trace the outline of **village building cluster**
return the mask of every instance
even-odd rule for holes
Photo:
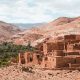
[[[55,38],[57,39],[49,38],[45,39],[44,41],[36,46],[38,50],[34,52],[30,52],[20,53],[19,56],[19,64],[25,64],[26,66],[30,65],[30,66],[34,65],[38,65],[42,68],[53,69],[57,68],[70,67],[80,67],[80,35],[70,34],[72,35],[64,35],[66,36]]]

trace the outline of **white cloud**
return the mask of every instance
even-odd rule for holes
[[[30,23],[43,22],[47,22],[52,20],[58,17],[62,16],[66,16],[71,17],[80,16],[80,0],[12,0],[14,1],[10,0],[2,0],[4,1],[0,1],[0,20],[1,20],[9,22],[13,22],[18,23],[16,22],[21,23],[21,22],[24,23]]]

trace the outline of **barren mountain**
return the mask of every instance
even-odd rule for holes
[[[21,42],[25,44],[29,41],[31,41],[33,43],[37,43],[41,42],[44,38],[52,36],[52,37],[56,37],[61,36],[68,34],[80,34],[80,17],[73,18],[61,17],[53,21],[42,26],[37,27],[27,30],[23,31],[23,32],[18,34],[15,36],[13,36],[13,40],[17,43],[18,41],[18,44],[21,43]],[[36,36],[33,36],[34,35]]]
[[[11,23],[13,24],[19,27],[19,28],[24,30],[25,29],[29,29],[33,28],[37,26],[40,26],[45,24],[47,23]]]
[[[5,40],[10,39],[10,37],[20,31],[17,27],[11,24],[0,21],[0,41],[4,41]]]

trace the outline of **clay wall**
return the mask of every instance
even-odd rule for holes
[[[30,52],[25,54],[28,56],[24,57],[27,59],[24,59],[28,62],[25,63],[28,65],[34,65],[38,64],[38,61],[36,53],[32,53]]]
[[[60,68],[61,67],[68,67],[70,62],[72,64],[73,64],[77,63],[75,62],[75,58],[67,57],[56,57],[56,67]]]
[[[69,67],[72,68],[80,67],[80,64],[70,64]]]
[[[80,57],[76,57],[76,63],[79,64],[80,64]]]
[[[65,54],[70,55],[79,55],[79,52],[68,52]]]
[[[75,44],[73,48],[75,50],[80,50],[80,44]]]
[[[76,40],[76,35],[65,35],[64,38],[65,41],[69,41],[74,40],[72,41]]]
[[[33,53],[35,52],[27,52],[23,54],[19,54],[19,62],[20,64],[33,65],[38,65],[38,64],[42,66],[42,68],[47,68],[51,69],[54,68],[69,67],[69,63],[72,64],[76,64],[72,66],[76,66],[76,65],[80,64],[80,56],[79,58],[80,52],[80,43],[79,45],[80,36],[72,35],[67,35],[65,36],[64,37],[64,41],[66,42],[61,41],[57,42],[59,41],[51,42],[47,42],[47,41],[41,44],[40,47],[38,47],[40,51],[43,51],[44,55],[43,53],[43,57],[42,60],[39,60],[42,58],[37,57],[40,56],[35,53],[37,52]],[[72,56],[76,55],[75,56],[77,57],[70,57]],[[50,52],[51,54],[52,55],[49,54]],[[40,53],[39,50],[38,52]],[[65,49],[65,53],[64,51]],[[79,51],[76,51],[77,50]]]
[[[48,56],[46,57],[44,57],[42,63],[41,64],[42,68],[46,68],[51,69],[56,67],[56,62],[55,58]]]
[[[64,43],[62,42],[59,42],[55,43],[47,43],[47,52],[51,52],[55,50],[64,50]]]
[[[42,68],[48,68],[49,69],[56,68],[69,67],[69,64],[71,64],[75,66],[80,65],[80,57],[75,58],[69,57],[64,57],[58,56],[53,58],[51,57],[47,57],[46,61],[45,58],[43,60],[41,66],[42,64]]]
[[[54,56],[65,56],[65,52],[64,54],[63,50],[55,50],[54,52]]]
[[[19,64],[25,64],[25,60],[24,55],[23,53],[19,53]]]
[[[46,50],[48,50],[48,46],[47,43],[43,43],[43,51],[45,55],[49,52]]]
[[[71,52],[74,51],[74,47],[73,44],[67,44],[67,52]]]
[[[20,64],[33,65],[39,64],[38,63],[38,61],[36,53],[28,52],[23,53],[25,54],[21,54],[20,52],[19,57],[19,64]]]
[[[76,35],[76,40],[80,40],[80,35]]]

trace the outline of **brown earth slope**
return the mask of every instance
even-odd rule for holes
[[[13,37],[13,41],[17,43],[18,41],[18,44],[22,42],[22,45],[24,43],[25,44],[28,42],[26,41],[31,41],[33,43],[37,43],[41,41],[45,38],[50,36],[55,37],[62,36],[68,34],[80,34],[80,17],[73,18],[61,17],[53,21],[42,26],[37,27],[27,30],[24,31],[16,35],[16,37]],[[34,35],[36,36],[33,36]]]
[[[20,33],[20,29],[19,29],[15,26],[11,24],[0,21],[0,41],[4,41],[10,39],[11,36],[18,33],[19,31]]]

